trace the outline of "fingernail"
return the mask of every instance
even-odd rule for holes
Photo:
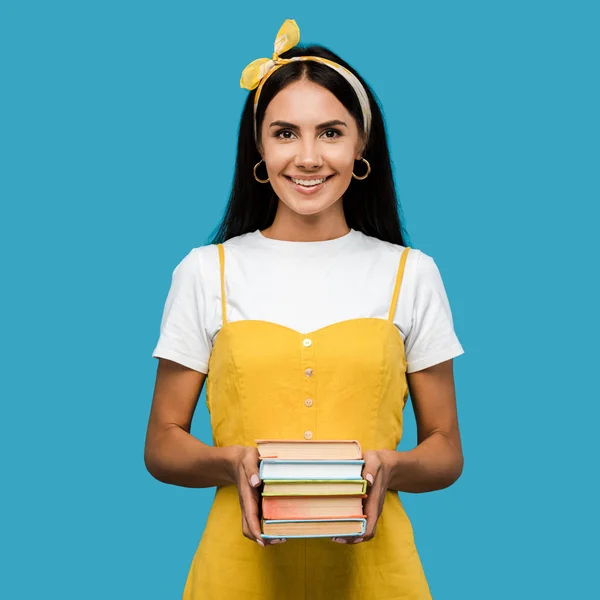
[[[372,475],[367,473],[366,478],[371,484],[371,486],[374,482],[374,479]]]
[[[333,541],[344,544],[347,543],[345,539],[341,538],[333,538]]]
[[[250,480],[251,485],[253,486],[257,486],[260,482],[260,480],[257,474],[253,474]]]
[[[260,539],[257,538],[256,540],[260,546],[265,547],[265,543]]]
[[[287,539],[275,539],[270,542],[273,544],[278,544],[283,543],[287,541]]]
[[[352,542],[356,544],[361,542],[365,539],[361,537],[354,540],[356,541]]]

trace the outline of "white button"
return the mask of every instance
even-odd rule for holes
[[[304,402],[304,403],[307,407],[311,407],[313,404],[313,400],[311,399],[306,399]]]
[[[305,370],[305,374],[307,377],[311,377],[313,374],[313,369],[309,368]]]
[[[312,341],[308,338],[307,338],[303,340],[303,345],[306,347],[310,347],[312,345]]]
[[[311,431],[307,431],[304,433],[304,437],[307,439],[311,439],[313,434],[312,433]]]

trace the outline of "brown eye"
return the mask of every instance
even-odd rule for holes
[[[281,134],[288,133],[293,133],[289,130],[284,129],[277,131],[274,136],[275,138],[284,139],[291,139],[288,137],[281,137]]]
[[[340,130],[332,128],[325,131],[325,133],[327,133],[332,132],[336,134],[333,136],[325,136],[329,139],[336,139],[336,138],[341,136],[342,134]]]

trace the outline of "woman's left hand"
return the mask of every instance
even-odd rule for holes
[[[371,540],[375,534],[378,519],[381,513],[391,476],[391,472],[395,451],[387,450],[367,450],[362,453],[365,462],[363,466],[362,477],[367,480],[367,491],[368,497],[364,500],[363,509],[367,521],[365,533],[359,537],[336,537],[331,539],[340,543],[354,544]]]

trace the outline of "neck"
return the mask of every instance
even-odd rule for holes
[[[331,240],[342,237],[350,232],[350,228],[347,224],[342,210],[331,211],[327,214],[303,215],[285,209],[280,202],[273,224],[260,232],[268,238],[284,241],[297,241],[302,242]],[[340,201],[339,206],[342,206]]]

